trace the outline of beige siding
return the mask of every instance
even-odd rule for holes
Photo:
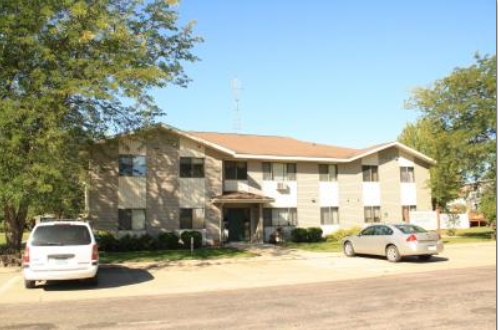
[[[159,133],[154,135],[150,135],[147,150],[147,208],[146,212],[147,230],[151,235],[156,235],[161,232],[166,231],[172,231],[179,228],[179,162],[178,139],[175,135],[166,133]]]
[[[428,210],[432,210],[431,192],[430,185],[430,172],[427,164],[417,160],[415,160],[415,177],[417,193],[417,210],[421,211]]]
[[[134,177],[124,176],[119,178],[118,183],[119,188],[118,191],[118,204],[119,208],[136,209],[146,209],[146,177]]]
[[[315,227],[320,226],[320,217],[319,196],[319,184],[318,165],[315,163],[297,163],[297,189],[298,227]]]
[[[381,195],[381,222],[392,223],[400,222],[402,219],[401,192],[400,173],[400,167],[397,159],[399,155],[398,150],[394,148],[389,148],[391,149],[384,150],[379,153],[379,180]]]
[[[108,230],[113,231],[117,230],[118,210],[118,180],[119,176],[118,169],[118,143],[112,139],[105,145],[101,144],[96,146],[92,151],[92,156],[90,164],[89,182],[87,186],[88,192],[88,203],[89,217],[94,227],[99,230]]]
[[[119,142],[119,154],[122,155],[146,155],[146,146],[143,141],[140,141],[136,139],[128,138],[121,138]]]
[[[222,156],[208,149],[206,149],[205,168],[205,175],[206,179],[205,183],[206,201],[206,228],[207,244],[217,244],[221,242],[221,236],[220,238],[221,231],[222,215],[220,207],[210,202],[211,199],[218,195],[222,194]]]
[[[339,222],[341,226],[346,227],[354,225],[364,225],[364,217],[362,196],[363,192],[362,187],[361,159],[353,162],[344,164],[338,164],[338,171],[339,197]]]

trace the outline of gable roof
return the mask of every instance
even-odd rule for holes
[[[196,132],[182,131],[168,125],[160,124],[162,128],[172,131],[218,151],[229,155],[234,158],[243,159],[261,159],[266,160],[330,162],[344,163],[353,161],[376,153],[391,147],[395,147],[403,151],[432,165],[437,164],[433,159],[399,142],[393,142],[376,145],[363,149],[355,149],[315,143],[303,141],[288,137],[244,134],[232,133]]]

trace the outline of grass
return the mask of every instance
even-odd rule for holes
[[[193,254],[188,250],[173,250],[151,251],[116,252],[99,252],[99,259],[100,263],[104,264],[128,262],[155,262],[191,260],[208,260],[226,258],[244,258],[257,256],[256,254],[246,251],[239,250],[234,248],[222,247],[215,248],[213,247],[205,247],[193,251]]]

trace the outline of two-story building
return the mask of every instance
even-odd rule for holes
[[[87,213],[96,228],[113,231],[120,235],[127,233],[139,235],[147,233],[153,236],[165,231],[192,229],[202,231],[206,244],[217,244],[222,240],[223,230],[227,227],[230,241],[268,241],[269,235],[279,228],[288,234],[294,227],[320,227],[327,233],[342,227],[360,226],[373,222],[394,222],[407,221],[410,210],[431,210],[429,167],[435,164],[434,160],[398,142],[387,143],[360,150],[306,142],[287,137],[226,133],[187,132],[163,124],[142,133],[116,137],[102,142],[93,150],[87,193]]]

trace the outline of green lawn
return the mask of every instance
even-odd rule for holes
[[[193,251],[193,254],[188,250],[174,250],[152,251],[120,252],[99,252],[99,261],[103,264],[129,262],[151,262],[170,261],[193,260],[201,260],[227,258],[244,258],[257,256],[253,253],[239,250],[234,248],[222,247],[217,248],[205,247]]]

